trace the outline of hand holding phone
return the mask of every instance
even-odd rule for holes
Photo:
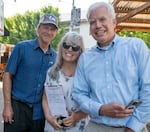
[[[67,117],[61,116],[60,115],[57,119],[58,124],[62,126],[66,126],[63,124],[63,119]]]
[[[143,102],[141,101],[143,100],[137,99],[133,100],[126,106],[126,109],[134,109]]]

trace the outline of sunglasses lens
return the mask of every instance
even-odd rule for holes
[[[63,44],[63,48],[65,49],[69,49],[71,45],[67,45],[65,41]]]
[[[72,50],[75,51],[79,51],[80,50],[80,46],[75,46],[77,47],[72,47]]]
[[[74,46],[66,44],[66,42],[63,43],[63,48],[66,49],[70,49],[68,48],[72,47],[72,50],[75,51],[75,52],[80,50],[80,46]]]

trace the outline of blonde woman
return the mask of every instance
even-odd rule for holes
[[[48,70],[46,79],[45,84],[45,90],[44,92],[42,104],[43,104],[43,108],[46,120],[45,125],[45,132],[81,132],[85,129],[87,119],[87,115],[79,110],[78,106],[72,99],[71,95],[71,91],[73,84],[73,80],[75,72],[78,59],[81,54],[84,50],[83,40],[82,36],[74,32],[68,32],[62,39],[58,46],[58,56],[57,54],[56,62],[53,67]],[[55,98],[51,97],[52,95],[47,93],[48,89],[50,89],[54,87],[57,88],[61,86],[63,94],[64,94],[64,104],[61,105],[66,105],[67,110],[66,108],[67,115],[64,119],[58,121],[59,118],[60,120],[60,114],[56,115],[52,114],[57,112],[60,113],[64,110],[60,109],[56,109],[53,113],[53,108],[49,105],[49,98],[51,102],[55,102],[56,97],[60,98],[60,97],[56,95]]]

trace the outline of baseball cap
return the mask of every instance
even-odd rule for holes
[[[57,17],[51,14],[45,14],[42,16],[41,17],[39,21],[39,25],[42,24],[53,24],[58,30],[58,19],[56,18]]]

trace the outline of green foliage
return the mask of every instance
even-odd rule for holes
[[[41,10],[36,12],[30,11],[28,11],[23,14],[24,15],[18,14],[15,15],[15,16],[7,18],[6,17],[4,21],[5,23],[5,27],[9,30],[10,34],[10,36],[6,36],[0,37],[0,42],[6,44],[15,44],[20,41],[25,40],[33,39],[37,37],[36,30],[41,14],[42,16],[45,13],[51,13],[55,15],[56,15],[59,19],[60,15],[58,12],[58,8],[53,8],[52,6],[48,6],[40,9]],[[55,40],[52,43],[52,47],[56,48],[58,43],[63,35],[64,35],[64,28],[61,27],[60,22],[60,18],[59,20],[59,28],[58,33]]]
[[[147,45],[150,50],[150,38],[149,35],[150,37],[150,32],[141,32],[133,31],[135,32],[131,31],[133,32],[129,31],[131,32],[127,31],[122,31],[118,34],[121,36],[135,37],[141,38],[143,41],[144,39],[144,41]]]

